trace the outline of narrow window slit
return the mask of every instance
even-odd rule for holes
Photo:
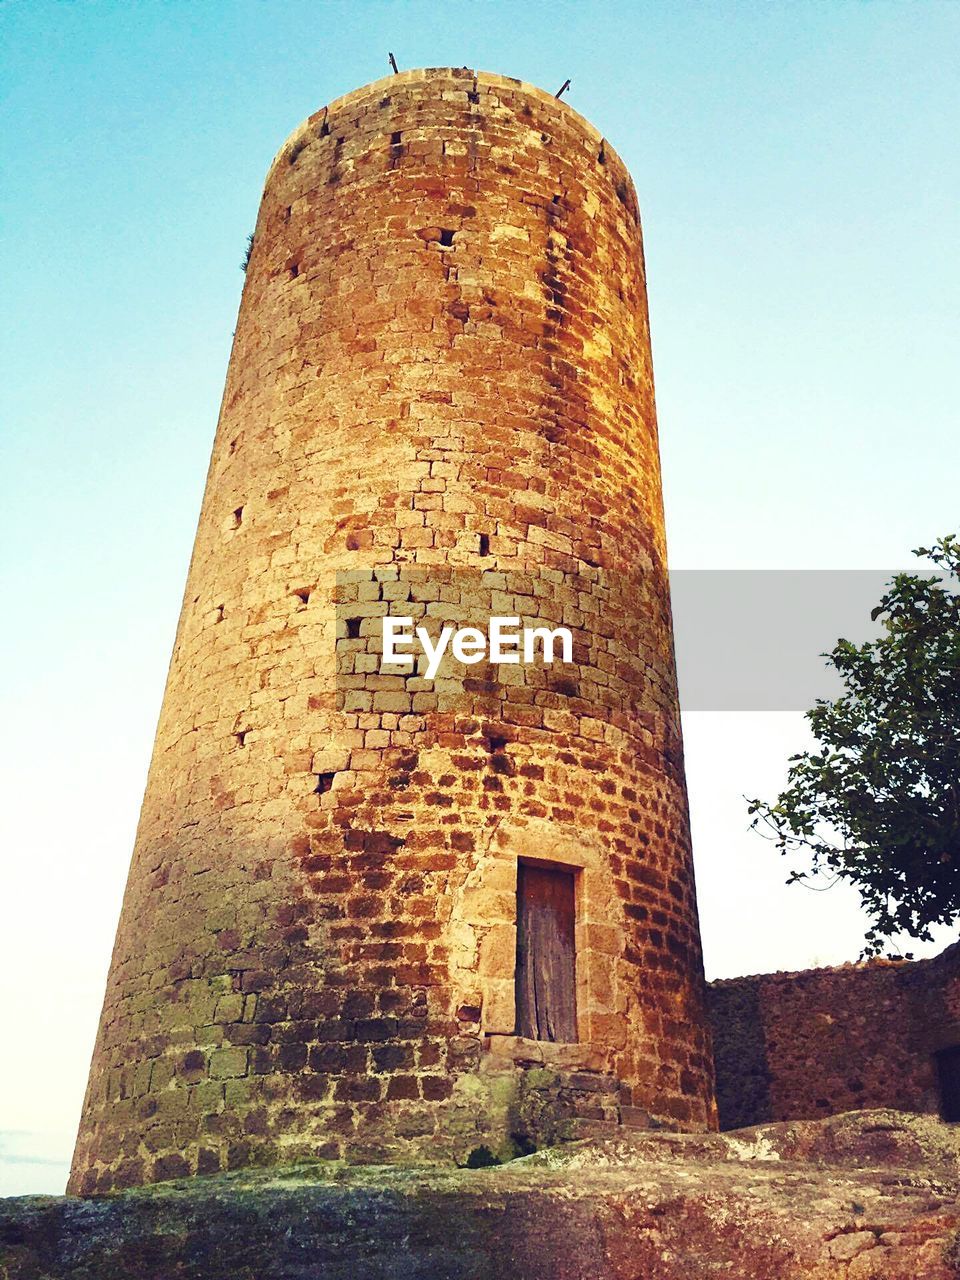
[[[348,639],[360,639],[361,627],[362,619],[358,617],[351,617],[346,620],[347,636]]]
[[[325,772],[316,775],[318,780],[314,793],[321,794],[327,794],[332,788],[336,772]]]
[[[489,539],[489,535],[485,533],[480,533],[479,538],[479,555],[486,557],[490,555]]]
[[[233,524],[233,528],[239,528],[242,524],[244,508],[241,506],[234,510],[232,514]]]
[[[242,730],[235,733],[234,736],[237,742],[239,748],[243,748],[245,745],[245,739],[249,731],[250,730]]]
[[[439,242],[442,247],[452,247],[455,231],[450,229],[441,229]]]

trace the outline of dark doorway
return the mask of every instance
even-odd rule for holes
[[[518,1035],[535,1040],[571,1043],[577,1041],[575,978],[575,876],[573,871],[520,862],[518,866],[516,1002]]]
[[[937,1053],[936,1057],[940,1088],[942,1118],[949,1122],[960,1122],[960,1044],[944,1049]]]

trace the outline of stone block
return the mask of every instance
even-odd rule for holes
[[[516,925],[503,923],[493,925],[482,934],[479,949],[478,972],[482,977],[506,979],[512,978],[516,967]]]
[[[242,1047],[232,1047],[215,1050],[210,1056],[209,1073],[213,1079],[223,1080],[245,1076],[247,1069],[247,1049]]]

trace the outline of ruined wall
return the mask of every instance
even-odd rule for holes
[[[913,962],[877,960],[828,969],[754,976],[714,982],[707,987],[715,1055],[717,1097],[721,1127],[729,1130],[770,1120],[809,1119],[856,1109],[890,1107],[905,1111],[938,1113],[940,1093],[934,1053],[960,1041],[960,943],[933,959]]]
[[[509,1131],[519,1063],[554,1069],[620,1082],[620,1100],[682,1128],[711,1126],[714,1110],[674,672],[642,246],[636,198],[625,168],[597,132],[563,103],[518,81],[461,70],[410,71],[349,94],[312,117],[286,142],[267,177],[69,1185],[83,1193],[188,1173],[322,1156],[359,1160],[457,1158]],[[553,861],[576,870],[578,1044],[543,1048],[513,1037],[517,858]],[[575,636],[573,665],[461,668],[435,681],[378,671],[377,627],[388,608],[433,625],[492,611],[570,626]]]

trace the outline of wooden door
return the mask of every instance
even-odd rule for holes
[[[536,1040],[560,1042],[577,1042],[575,979],[575,895],[574,872],[560,868],[546,868],[521,862],[518,866],[518,926],[516,982],[517,1035]]]

